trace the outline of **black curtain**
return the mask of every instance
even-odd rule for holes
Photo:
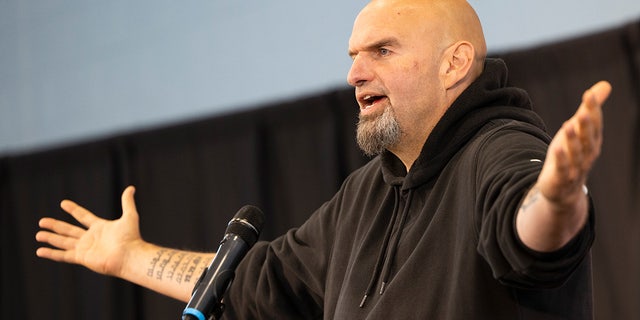
[[[261,238],[270,239],[303,222],[310,213],[333,195],[346,175],[367,161],[357,148],[354,137],[357,111],[352,89],[340,88],[312,96],[257,108],[253,110],[210,118],[22,155],[10,155],[0,158],[1,273],[2,291],[0,319],[177,319],[185,304],[117,279],[97,275],[81,267],[47,261],[35,257],[37,222],[42,216],[53,216],[71,221],[58,207],[61,199],[70,198],[105,218],[114,219],[120,216],[120,193],[130,183],[137,187],[136,198],[141,217],[141,232],[145,239],[162,245],[208,251],[215,250],[228,221],[242,205],[253,204],[263,209],[268,219]],[[573,113],[585,88],[601,78],[612,82],[614,90],[605,108],[605,142],[602,156],[592,174],[589,185],[597,206],[597,238],[593,251],[595,294],[597,319],[639,319],[640,263],[637,248],[640,224],[640,24],[634,23],[600,33],[526,50],[493,54],[505,59],[510,69],[510,82],[529,91],[536,108],[553,132]]]

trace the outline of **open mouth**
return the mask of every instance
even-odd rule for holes
[[[386,97],[387,96],[368,95],[367,95],[362,98],[362,105],[364,106],[363,109],[368,109],[372,107],[375,104]]]

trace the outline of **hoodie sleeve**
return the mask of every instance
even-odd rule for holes
[[[477,221],[479,235],[477,249],[491,267],[494,277],[504,284],[521,288],[551,288],[560,286],[569,278],[574,270],[582,263],[589,251],[594,238],[594,219],[593,206],[590,206],[589,220],[581,232],[565,246],[553,252],[545,253],[537,252],[526,247],[518,237],[515,225],[515,218],[523,198],[536,181],[544,161],[547,148],[547,139],[544,134],[525,125],[512,125],[488,133],[478,152],[477,185]]]

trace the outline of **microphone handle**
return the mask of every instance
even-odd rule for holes
[[[207,320],[206,316],[213,315],[216,320],[220,317],[224,309],[224,305],[222,301],[224,294],[231,284],[235,276],[235,269],[248,249],[248,245],[241,238],[234,234],[227,234],[222,242],[216,255],[208,267],[203,273],[196,285],[192,297],[183,313],[183,320],[191,319],[196,320]]]

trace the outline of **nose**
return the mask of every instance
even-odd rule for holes
[[[356,55],[353,59],[352,65],[348,73],[347,77],[347,81],[351,86],[356,87],[362,86],[366,81],[370,80],[371,74],[368,70],[364,57]]]

